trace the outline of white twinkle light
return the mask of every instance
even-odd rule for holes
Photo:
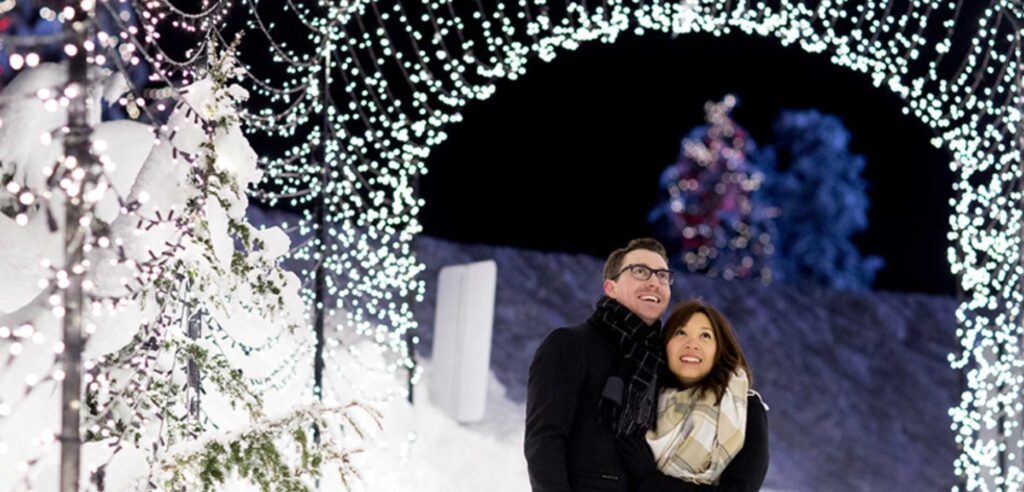
[[[493,95],[498,80],[520,78],[533,58],[549,61],[590,41],[615,42],[621,34],[746,34],[770,37],[813,53],[827,53],[834,64],[868,75],[877,86],[904,99],[907,112],[933,129],[950,154],[957,177],[949,261],[966,297],[956,316],[964,349],[950,360],[954,368],[967,372],[968,391],[952,414],[962,453],[954,468],[970,489],[993,490],[996,477],[1006,491],[1024,488],[1024,474],[1017,464],[1003,465],[980,434],[1005,435],[993,422],[1012,421],[1021,399],[1021,378],[1002,378],[1024,364],[1020,351],[1008,341],[1018,339],[1021,321],[1021,203],[1020,115],[1020,34],[1010,21],[1013,2],[997,2],[980,13],[979,29],[972,39],[955,28],[961,2],[910,1],[894,9],[895,1],[737,2],[727,0],[564,2],[565,14],[547,10],[545,2],[500,2],[501,8],[480,10],[447,0],[433,0],[422,6],[394,1],[373,3],[337,23],[311,16],[319,52],[339,53],[313,68],[286,60],[308,60],[304,53],[283,49],[277,77],[252,81],[248,88],[272,103],[251,115],[254,129],[286,140],[305,133],[307,145],[265,159],[270,188],[281,192],[256,192],[271,205],[283,200],[306,213],[297,228],[311,239],[294,252],[296,260],[324,260],[331,284],[326,297],[338,299],[355,331],[388,346],[403,359],[405,332],[415,328],[407,303],[422,300],[421,268],[406,242],[421,231],[416,218],[422,205],[412,187],[431,148],[447,139],[446,124],[461,122],[463,107]],[[349,97],[333,107],[324,101],[323,76],[328,73]],[[978,342],[1007,347],[991,360],[979,360]],[[1021,454],[1020,431],[998,444]],[[285,34],[250,21],[271,40]],[[941,60],[944,53],[969,52],[964,60]],[[959,67],[955,81],[945,65]],[[305,163],[324,162],[323,168]]]
[[[492,96],[502,80],[517,80],[536,59],[547,61],[592,41],[613,43],[622,35],[745,34],[770,37],[813,53],[826,53],[833,64],[867,75],[880,90],[892,92],[905,102],[905,111],[935,131],[934,145],[949,152],[955,179],[947,258],[965,296],[956,313],[961,350],[949,358],[951,367],[965,372],[966,389],[950,414],[960,456],[953,465],[966,490],[995,491],[1024,489],[1024,472],[1014,460],[1023,452],[1020,424],[1024,360],[1019,345],[1024,299],[1021,238],[1024,222],[1021,158],[1021,37],[1019,1],[1000,1],[979,10],[969,29],[958,27],[961,2],[873,0],[774,1],[684,0],[565,2],[498,0],[496,4],[378,0],[347,9],[329,1],[260,3],[275,18],[289,16],[309,28],[310,51],[298,51],[283,42],[273,43],[268,79],[238,67],[249,92],[265,103],[243,115],[247,130],[280,139],[283,153],[263,156],[259,166],[266,174],[264,190],[250,190],[254,200],[304,211],[295,230],[305,238],[293,246],[292,259],[322,264],[324,308],[339,308],[346,326],[389,351],[392,372],[415,367],[407,343],[416,327],[411,305],[424,299],[423,266],[412,253],[412,241],[422,230],[417,217],[424,204],[414,188],[432,148],[448,139],[447,125],[461,123],[466,106]],[[94,64],[146,64],[154,69],[150,80],[196,79],[196,67],[169,58],[157,47],[161,34],[173,28],[205,40],[224,23],[228,5],[186,16],[169,0],[134,2],[135,18],[125,8],[111,7],[121,32],[98,32],[95,47],[66,45],[69,56],[87,48]],[[84,194],[94,205],[109,188],[85,188],[86,170],[70,156],[64,160],[60,184],[70,197]],[[249,31],[260,31],[268,40],[293,39],[292,22],[260,23],[254,4],[239,16]],[[120,263],[131,270],[123,285],[153,284],[164,270],[129,258]],[[40,8],[41,17],[83,23],[90,19],[95,0],[78,0],[82,10]],[[46,88],[36,93],[46,110],[59,111],[80,93],[69,86],[61,96]],[[130,92],[121,99],[132,119],[149,114],[152,95]],[[38,66],[39,54],[10,54],[11,69]],[[16,196],[22,206],[42,202],[48,197],[33,190]],[[71,285],[66,272],[57,270],[53,281],[60,290]],[[328,341],[327,366],[338,366],[332,353],[343,351]],[[178,154],[175,160],[200,168],[205,162]],[[53,316],[65,316],[63,304],[50,302]],[[164,146],[175,129],[153,136]],[[132,232],[141,236],[145,227],[173,223],[155,220]],[[316,293],[311,286],[302,293],[312,307]],[[22,344],[14,339],[7,351],[21,354]],[[147,203],[151,197],[143,191],[132,206]],[[26,226],[29,215],[16,213],[15,222]],[[44,132],[39,142],[49,146],[54,136]],[[239,91],[228,95],[241,103],[248,96]],[[139,356],[131,365],[141,369],[147,359]],[[105,249],[110,243],[103,237],[95,243]],[[92,147],[101,154],[105,148],[97,140]],[[265,49],[250,56],[267,58]],[[259,384],[279,384],[270,377]],[[962,52],[962,59],[944,58]]]

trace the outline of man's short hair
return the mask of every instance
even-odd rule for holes
[[[668,263],[667,253],[665,248],[658,240],[651,238],[638,238],[630,241],[626,247],[617,249],[610,254],[605,264],[603,271],[603,279],[613,279],[618,275],[623,266],[622,263],[624,258],[629,252],[640,249],[654,252],[658,254]]]

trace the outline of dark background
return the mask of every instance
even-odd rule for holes
[[[682,136],[704,121],[704,103],[732,92],[741,100],[732,117],[762,146],[771,143],[771,126],[781,110],[811,108],[839,116],[852,135],[851,151],[864,155],[870,203],[868,229],[854,238],[862,253],[881,255],[887,264],[876,276],[875,289],[955,294],[955,284],[946,259],[948,222],[953,176],[948,166],[949,154],[930,145],[932,131],[912,116],[902,114],[903,101],[887,89],[874,87],[868,76],[832,64],[825,55],[808,54],[798,47],[783,47],[775,40],[743,35],[719,37],[700,33],[673,38],[660,34],[627,35],[612,44],[590,43],[573,52],[562,52],[551,64],[533,60],[521,80],[500,82],[492,99],[471,103],[463,113],[464,122],[449,127],[449,139],[434,149],[418,186],[426,202],[421,218],[426,234],[453,240],[603,256],[633,237],[653,235],[646,216],[657,200],[659,173],[676,159]]]

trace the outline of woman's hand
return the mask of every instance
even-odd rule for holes
[[[639,484],[652,475],[657,474],[658,470],[653,454],[645,438],[643,432],[628,436],[619,436],[617,440],[617,449],[625,464],[628,472],[636,483]]]

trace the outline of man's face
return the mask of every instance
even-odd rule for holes
[[[620,303],[643,320],[649,326],[659,319],[668,306],[670,295],[670,287],[659,282],[656,274],[645,280],[637,280],[628,269],[614,279],[605,279],[604,284],[604,290],[606,295]],[[629,265],[637,264],[646,266],[653,270],[662,270],[668,268],[665,260],[658,254],[650,250],[638,249],[626,254],[620,266],[620,270]]]

